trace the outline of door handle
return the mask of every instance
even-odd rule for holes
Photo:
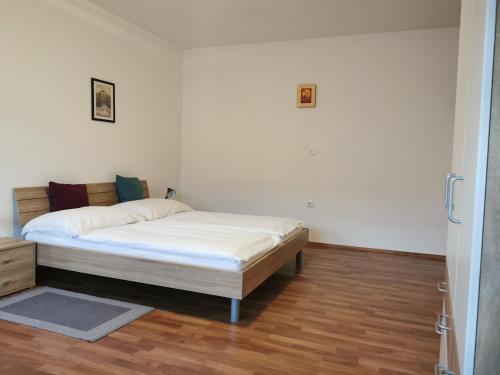
[[[449,315],[439,313],[437,317],[437,319],[435,323],[435,332],[440,335],[443,335],[446,331],[450,331],[451,327],[446,325],[448,318],[449,320]],[[444,325],[443,323],[444,320]]]
[[[434,370],[434,375],[441,375],[443,371],[444,371],[448,368],[444,365],[439,363],[440,364],[436,364]]]
[[[465,177],[459,176],[452,176],[454,177],[450,177],[449,187],[448,204],[448,218],[450,222],[457,224],[461,224],[461,220],[457,219],[453,216],[454,206],[454,189],[456,181],[463,181]]]
[[[439,325],[441,324],[437,321],[435,323],[434,329],[436,334],[437,333],[438,335],[442,335],[446,332],[445,331],[441,329]]]
[[[451,178],[456,176],[456,174],[452,172],[451,172],[447,174],[445,178],[445,186],[444,205],[447,210],[449,206],[449,186],[450,180]]]
[[[438,314],[438,319],[437,321],[438,323],[437,327],[442,331],[448,331],[452,328],[451,327],[447,325],[447,322],[450,317],[449,315],[443,314]]]
[[[446,293],[448,292],[447,285],[447,283],[442,281],[439,281],[437,284],[437,289],[439,292]]]
[[[448,367],[443,364],[438,363],[440,364],[436,364],[434,370],[434,375],[455,375],[455,372],[447,368]]]

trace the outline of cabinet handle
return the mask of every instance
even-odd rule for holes
[[[443,314],[439,313],[441,314],[438,314],[437,319],[435,323],[435,332],[440,335],[443,335],[445,332],[450,330],[450,327],[445,324],[443,324],[443,319],[446,323],[447,319],[448,321],[449,315]]]
[[[448,284],[445,282],[441,281],[437,283],[437,290],[440,292],[444,293],[448,293],[448,289],[446,288]]]
[[[444,371],[448,368],[444,365],[439,363],[440,364],[436,364],[434,370],[434,375],[441,375],[443,370]]]
[[[444,331],[440,328],[439,323],[437,320],[435,323],[435,332],[439,335],[443,335],[444,333]]]
[[[438,314],[438,318],[437,323],[438,321],[438,326],[441,330],[445,330],[446,331],[450,330],[450,326],[449,326],[446,324],[448,319],[449,319],[449,315],[443,314]],[[443,325],[443,321],[445,322]]]
[[[442,364],[436,364],[434,368],[434,375],[455,375],[455,372],[451,370],[448,369],[447,366],[446,366]]]
[[[445,186],[444,205],[447,210],[449,206],[449,183],[451,178],[456,176],[456,174],[452,172],[451,172],[447,174],[445,178]]]
[[[455,176],[450,178],[449,188],[448,205],[448,218],[450,222],[457,224],[461,224],[461,220],[457,219],[453,216],[454,206],[454,189],[456,181],[463,181],[465,177],[459,176]]]

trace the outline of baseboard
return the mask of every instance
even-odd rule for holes
[[[317,242],[308,242],[308,247],[313,248],[322,249],[320,248],[327,249],[343,250],[354,251],[369,252],[374,253],[379,253],[388,255],[403,256],[415,257],[417,258],[443,262],[445,261],[446,257],[442,255],[431,254],[411,252],[390,250],[382,249],[361,247],[345,245],[329,244]]]

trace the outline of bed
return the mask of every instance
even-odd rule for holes
[[[75,239],[64,239],[45,236],[29,237],[37,242],[37,264],[43,266],[96,275],[184,290],[225,297],[231,300],[230,322],[235,323],[239,321],[240,302],[251,292],[286,263],[295,260],[300,266],[302,254],[308,240],[308,228],[297,227],[282,237],[278,243],[259,254],[236,266],[220,259],[196,261],[184,258],[182,253],[163,255],[157,255],[149,249],[131,248],[118,244],[82,243]],[[14,189],[19,225],[23,226],[31,220],[49,212],[48,187],[30,187]],[[115,182],[86,184],[90,206],[111,206],[118,203]],[[141,180],[145,198],[149,197],[147,182]],[[160,225],[167,225],[172,227],[172,223],[159,223],[153,225]]]

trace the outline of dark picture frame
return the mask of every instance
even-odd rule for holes
[[[94,78],[91,78],[91,112],[92,120],[111,123],[115,123],[116,118],[115,105],[115,84],[110,82]]]

